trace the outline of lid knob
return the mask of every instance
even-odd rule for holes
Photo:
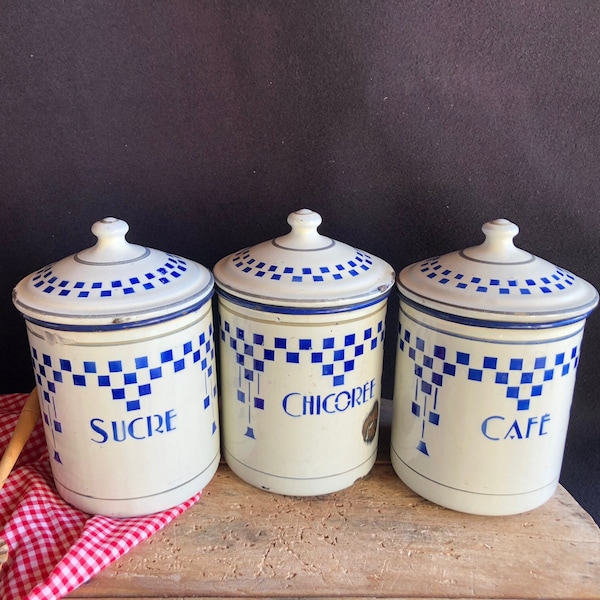
[[[147,254],[146,249],[140,246],[131,244],[126,241],[125,237],[129,229],[128,223],[113,217],[107,217],[93,224],[91,231],[97,238],[97,243],[92,247],[82,251],[76,255],[76,259],[80,262],[94,264],[101,264],[127,262],[141,258]]]
[[[518,263],[528,261],[532,258],[531,254],[516,247],[513,242],[514,237],[519,233],[519,226],[506,219],[496,219],[485,223],[482,227],[482,231],[485,236],[485,240],[481,245],[469,248],[464,251],[464,255],[470,258],[486,262],[501,263]]]
[[[98,238],[99,243],[108,238],[125,238],[125,236],[129,230],[129,226],[127,222],[113,217],[106,217],[100,221],[95,222],[92,226],[91,231]]]
[[[293,230],[288,234],[278,238],[274,241],[276,245],[282,248],[297,250],[318,250],[328,248],[334,243],[331,239],[319,234],[317,230],[318,226],[322,223],[322,218],[319,214],[309,209],[301,209],[288,215],[287,221]]]
[[[489,247],[495,247],[499,249],[506,248],[510,248],[514,247],[513,240],[519,232],[519,228],[517,225],[506,219],[497,219],[485,223],[482,227],[482,231],[486,237],[484,244]]]

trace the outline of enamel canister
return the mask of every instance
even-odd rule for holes
[[[484,224],[485,241],[480,245],[419,262],[403,269],[397,277],[400,305],[391,440],[392,465],[401,479],[416,492],[437,504],[464,512],[488,515],[516,514],[538,507],[552,496],[558,484],[585,321],[598,302],[598,294],[591,285],[569,272],[514,246],[513,239],[520,229],[508,220],[500,219]]]
[[[53,476],[59,493],[66,501],[85,512],[120,517],[144,515],[171,507],[193,496],[212,478],[220,458],[215,363],[211,302],[214,284],[211,272],[199,264],[176,255],[129,243],[125,237],[129,228],[126,222],[110,217],[93,224],[96,245],[43,268],[23,279],[13,291],[13,301],[25,319]]]
[[[288,234],[240,251],[222,259],[214,268],[220,318],[220,380],[224,456],[232,470],[245,481],[259,488],[282,494],[303,496],[323,494],[343,489],[369,472],[376,458],[386,306],[395,275],[391,266],[368,253],[321,235],[317,229],[322,220],[319,214],[304,208],[289,215],[288,220],[291,230]]]

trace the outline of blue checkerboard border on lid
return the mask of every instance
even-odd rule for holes
[[[499,278],[487,276],[468,275],[444,266],[440,261],[440,257],[435,257],[422,262],[419,269],[424,277],[441,286],[484,294],[507,295],[519,295],[524,296],[553,294],[569,289],[575,283],[575,276],[564,269],[557,268],[552,272],[542,276],[519,278]]]
[[[251,254],[252,248],[245,248],[233,255],[231,259],[234,268],[249,276],[277,281],[297,283],[323,283],[332,282],[359,276],[363,272],[368,272],[373,266],[373,259],[368,253],[356,249],[354,258],[339,263],[315,266],[296,267],[274,264],[254,258]]]
[[[188,270],[187,262],[182,258],[168,253],[166,262],[155,269],[124,278],[118,279],[85,281],[64,279],[53,273],[53,265],[49,265],[36,272],[32,279],[33,286],[48,295],[68,296],[82,300],[125,296],[147,292],[166,285],[175,281]]]

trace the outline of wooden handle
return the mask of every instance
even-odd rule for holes
[[[26,400],[10,440],[0,462],[0,488],[4,484],[19,456],[25,444],[29,438],[40,416],[40,407],[36,388],[31,393]]]

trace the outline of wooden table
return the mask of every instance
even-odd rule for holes
[[[147,598],[258,597],[535,598],[600,598],[600,531],[591,518],[561,486],[547,504],[529,513],[508,517],[476,517],[441,508],[415,495],[395,475],[385,451],[389,443],[389,431],[382,429],[380,459],[369,476],[343,491],[325,496],[305,498],[279,496],[253,488],[238,478],[223,464],[198,503],[164,529],[71,594],[68,598]]]

